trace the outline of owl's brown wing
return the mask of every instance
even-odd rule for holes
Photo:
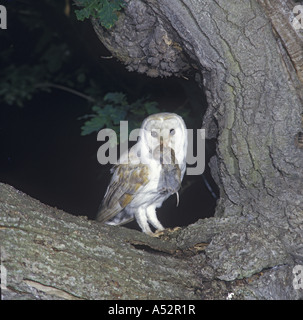
[[[109,220],[115,216],[125,208],[133,199],[136,193],[144,186],[148,183],[148,166],[141,164],[136,165],[128,164],[120,164],[112,167],[113,174],[112,178],[98,212],[96,219],[100,222],[104,222]]]

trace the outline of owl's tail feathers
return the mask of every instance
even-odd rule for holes
[[[112,210],[116,208],[110,208],[105,206],[103,201],[98,209],[96,217],[96,220],[101,223],[104,223],[109,220],[119,212],[118,210]]]
[[[104,209],[103,211],[101,206],[100,206],[97,212],[96,219],[98,222],[103,223],[106,221],[107,221],[107,216],[104,211]]]
[[[96,220],[101,223],[104,223],[110,225],[122,225],[127,223],[133,220],[134,218],[134,214],[125,210],[118,205],[112,208],[105,207],[101,205],[97,213]]]

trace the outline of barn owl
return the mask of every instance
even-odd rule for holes
[[[172,113],[159,113],[147,117],[143,122],[140,131],[137,143],[127,152],[122,155],[117,164],[111,169],[112,177],[97,215],[97,221],[112,225],[121,225],[129,222],[135,218],[143,232],[153,236],[149,223],[158,231],[165,229],[158,219],[156,213],[156,208],[161,207],[163,202],[172,194],[177,194],[177,204],[179,200],[178,192],[186,169],[187,133],[185,124],[182,118],[176,114]]]

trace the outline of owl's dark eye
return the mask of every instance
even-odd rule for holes
[[[158,135],[159,134],[155,131],[151,131],[151,136],[156,138]]]
[[[170,135],[174,136],[173,135],[175,134],[175,130],[174,129],[170,129]]]

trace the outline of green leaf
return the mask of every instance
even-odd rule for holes
[[[106,119],[105,119],[102,117],[95,117],[90,120],[85,122],[85,123],[81,128],[81,134],[82,136],[87,135],[93,132],[98,131],[103,128],[106,123]]]
[[[84,21],[84,19],[89,18],[89,17],[91,14],[91,12],[89,8],[82,8],[84,9],[76,10],[75,11],[76,16],[79,21]]]
[[[106,94],[103,99],[105,101],[109,101],[114,103],[118,105],[120,105],[127,104],[126,95],[120,92],[110,92]]]
[[[103,26],[108,29],[113,27],[118,18],[118,13],[127,3],[123,0],[78,0],[78,5],[85,7],[79,10],[74,10],[78,20],[82,21],[85,19],[90,17],[97,18],[101,24]]]
[[[98,114],[102,114],[103,113],[103,109],[99,106],[98,105],[94,105],[92,108],[92,111],[96,112]]]
[[[120,121],[125,120],[127,112],[124,110],[122,109],[118,110],[120,109],[116,110],[112,110],[114,111],[111,113],[111,118],[113,122],[113,124],[118,125],[120,124]]]
[[[159,108],[157,108],[158,103],[153,101],[149,101],[144,103],[144,107],[147,113],[150,114],[158,113],[160,111]]]
[[[116,2],[118,1],[105,1],[103,5],[102,9],[99,13],[99,19],[101,23],[104,27],[108,29],[112,27],[117,20],[118,19],[117,12],[119,9],[120,11],[120,5]]]
[[[83,117],[81,119],[88,119],[82,128],[82,136],[99,130],[104,127],[106,127],[115,130],[119,137],[120,121],[127,119],[128,123],[129,132],[135,128],[139,128],[143,119],[150,114],[160,112],[156,102],[146,100],[146,98],[142,98],[137,100],[131,104],[127,103],[127,98],[125,94],[120,92],[108,92],[103,98],[103,100],[100,104],[92,106],[92,110],[95,114],[89,114],[87,118]],[[123,140],[126,137],[122,137]]]

